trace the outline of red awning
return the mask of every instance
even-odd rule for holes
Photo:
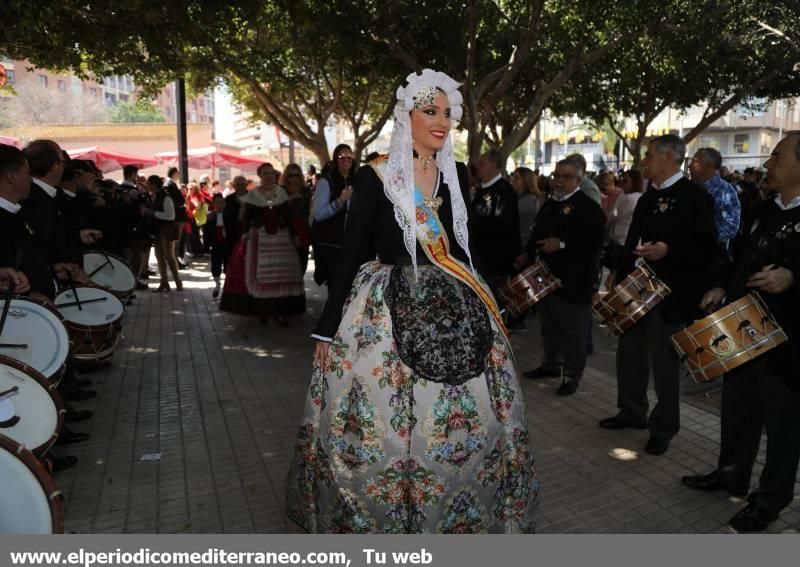
[[[222,167],[235,167],[244,170],[254,170],[263,162],[263,160],[221,151],[217,147],[212,146],[208,147],[198,148],[188,150],[188,164],[191,169],[212,169]],[[178,165],[178,152],[162,152],[154,156],[162,163],[172,165]]]
[[[66,150],[72,159],[82,159],[94,161],[98,168],[105,173],[121,169],[127,165],[135,165],[142,169],[158,165],[158,160],[146,157],[127,154],[111,150],[106,150],[96,146],[84,148]]]
[[[4,136],[0,136],[0,144],[8,145],[13,146],[19,148],[21,147],[19,140],[16,138]]]

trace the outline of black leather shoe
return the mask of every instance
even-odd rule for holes
[[[695,475],[683,476],[681,479],[682,484],[693,489],[708,492],[712,492],[725,489],[726,488],[719,477],[717,469],[713,472],[703,475]]]
[[[138,290],[144,290],[148,289],[148,285],[146,283],[139,281],[136,282],[135,289]]]
[[[602,428],[613,430],[620,430],[629,428],[642,430],[647,428],[647,424],[633,425],[628,423],[620,419],[616,416],[602,419],[598,425]]]
[[[93,412],[89,410],[78,410],[68,409],[65,414],[65,423],[73,423],[83,421],[88,419],[93,416]]]
[[[59,473],[76,465],[78,461],[78,458],[74,456],[62,456],[60,457],[50,456],[50,467],[53,474]]]
[[[79,388],[85,388],[90,386],[94,384],[93,383],[92,380],[88,379],[89,378],[83,379],[76,378],[72,380],[72,384],[73,384]]]
[[[524,377],[530,379],[541,379],[551,377],[560,377],[561,373],[557,371],[550,370],[543,367],[540,367],[533,370],[524,372]]]
[[[557,391],[557,395],[562,396],[568,396],[572,395],[577,391],[578,387],[578,383],[568,380],[564,380],[560,386]]]
[[[78,443],[85,441],[89,438],[89,433],[76,432],[72,431],[67,428],[64,428],[55,443],[55,445],[60,446]]]
[[[645,451],[649,454],[658,456],[664,454],[668,449],[670,445],[670,439],[663,439],[654,437],[650,437],[645,447]]]
[[[66,393],[64,396],[66,400],[71,401],[83,401],[91,399],[96,397],[97,393],[93,390],[85,390],[77,389]]]
[[[731,518],[728,524],[738,532],[743,533],[759,532],[765,530],[769,524],[778,519],[778,514],[772,512],[765,507],[750,503]]]

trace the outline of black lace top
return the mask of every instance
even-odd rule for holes
[[[404,264],[410,262],[410,257],[404,245],[403,234],[395,219],[393,205],[385,194],[383,184],[372,167],[364,167],[357,173],[354,184],[354,191],[347,219],[347,223],[336,271],[329,285],[329,296],[314,332],[315,337],[332,339],[341,320],[343,307],[356,275],[362,264],[377,257],[382,262],[388,264]],[[467,257],[456,241],[453,229],[453,219],[449,187],[441,181],[438,194],[444,200],[439,210],[439,216],[450,242],[452,255],[466,263]],[[457,167],[460,186],[465,202],[469,202],[466,166],[458,162]],[[417,245],[417,262],[421,265],[427,261],[424,251]],[[471,254],[476,268],[480,269],[479,261],[471,243]]]

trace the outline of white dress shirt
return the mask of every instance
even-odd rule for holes
[[[486,188],[491,186],[501,179],[502,175],[501,173],[498,173],[495,177],[490,180],[486,182],[481,182],[481,186],[482,188]]]
[[[13,214],[18,213],[21,208],[20,204],[16,204],[9,201],[2,197],[0,197],[0,208],[1,208]]]
[[[658,190],[661,190],[669,188],[683,178],[684,176],[683,172],[679,171],[655,188]]]
[[[38,186],[44,190],[51,198],[55,198],[57,194],[57,189],[53,187],[40,179],[34,178],[31,180]]]

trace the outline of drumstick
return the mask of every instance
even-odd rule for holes
[[[69,286],[74,294],[75,300],[74,305],[77,305],[78,309],[82,310],[81,302],[78,295],[77,290],[75,286],[74,281],[69,271],[67,271],[67,275]]]
[[[113,270],[114,268],[113,263],[110,262],[110,258],[108,260],[90,273],[88,275],[89,279],[93,276],[105,267],[105,266],[111,264]]]
[[[100,250],[100,252],[106,259],[106,264],[107,264],[111,265],[113,271],[114,269],[115,271],[115,267],[111,259],[108,255],[104,250]]]
[[[74,306],[78,306],[80,310],[82,304],[83,305],[99,302],[107,301],[108,297],[99,297],[101,298],[85,299],[81,301],[70,302],[59,304],[54,304],[58,308],[69,307]]]
[[[18,344],[4,343],[0,343],[0,348],[12,348],[27,349],[29,345],[25,344]]]
[[[9,278],[9,282],[4,299],[5,301],[2,313],[0,317],[0,336],[2,334],[7,317],[10,308],[11,300],[15,286],[14,278]],[[18,271],[21,265],[22,256],[22,252],[20,249],[17,253],[16,261],[14,269]]]

